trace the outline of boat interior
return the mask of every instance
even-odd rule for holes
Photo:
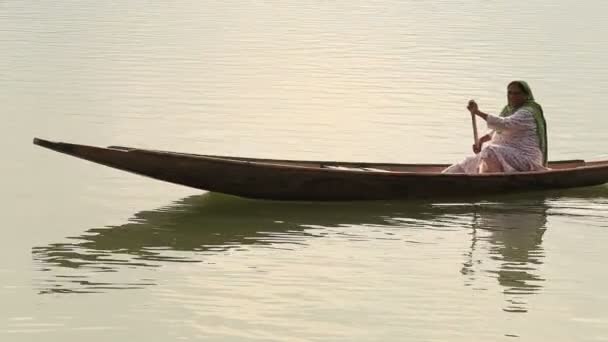
[[[124,151],[145,151],[155,153],[178,155],[188,157],[201,157],[255,163],[260,163],[284,166],[295,166],[313,168],[320,168],[344,170],[368,171],[383,172],[434,172],[439,173],[449,165],[447,164],[408,164],[386,163],[349,162],[333,161],[304,161],[252,158],[197,154],[172,152],[156,150],[148,150],[119,146],[110,146],[107,148]],[[549,162],[549,168],[556,170],[563,169],[569,169],[589,166],[608,165],[608,161],[587,162],[583,160],[566,160]]]

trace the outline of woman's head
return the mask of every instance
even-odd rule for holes
[[[520,107],[524,104],[529,100],[533,100],[531,92],[529,88],[526,84],[521,81],[513,81],[507,86],[508,94],[507,92],[508,102],[509,106],[516,108]]]

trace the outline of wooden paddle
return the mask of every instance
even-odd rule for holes
[[[472,113],[471,114],[472,124],[474,139],[474,144],[477,145],[479,141],[477,126],[476,119],[476,115]],[[469,103],[473,102],[472,99]]]
[[[472,125],[474,137],[474,143],[477,144],[479,140],[478,135],[476,120],[476,116],[475,114],[471,114],[472,118]]]

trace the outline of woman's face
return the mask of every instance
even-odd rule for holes
[[[524,104],[527,100],[527,96],[522,90],[518,84],[511,84],[508,88],[508,101],[509,105],[516,108],[519,107]]]

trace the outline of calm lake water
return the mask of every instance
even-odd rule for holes
[[[450,202],[428,201],[348,203],[286,203],[248,200],[201,192],[116,171],[35,147],[30,143],[33,136],[89,144],[134,146],[188,152],[272,158],[394,162],[453,162],[470,153],[472,135],[465,102],[474,97],[483,111],[496,112],[504,105],[506,83],[515,78],[529,81],[549,121],[550,159],[607,159],[608,54],[608,1],[539,0],[521,4],[511,1],[261,1],[0,1],[0,95],[3,145],[6,152],[0,170],[3,241],[0,257],[0,341],[168,341],[179,340],[298,341],[321,340],[366,341],[608,341],[608,186]]]

